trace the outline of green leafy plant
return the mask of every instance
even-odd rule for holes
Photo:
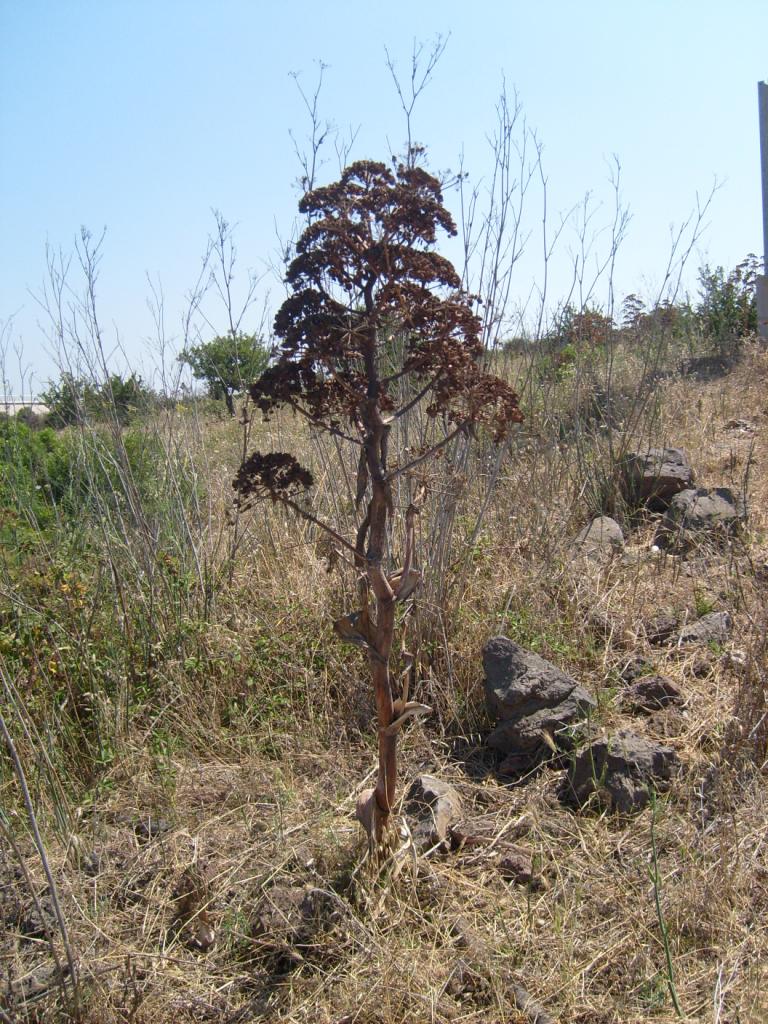
[[[50,381],[47,391],[43,392],[40,397],[49,410],[49,422],[52,427],[60,428],[84,422],[88,414],[92,411],[97,399],[96,387],[66,372],[61,375],[58,382]]]
[[[56,505],[64,499],[71,481],[70,453],[66,444],[51,427],[33,431],[22,419],[0,419],[0,509],[2,516],[0,535],[9,540],[8,530],[19,528],[33,531],[47,527],[53,521]],[[16,543],[20,539],[18,533],[14,532]]]
[[[57,382],[49,382],[48,390],[41,394],[41,400],[48,408],[48,421],[50,426],[58,428],[74,425],[81,425],[90,420],[105,421],[115,419],[120,426],[127,425],[135,416],[157,402],[157,397],[138,375],[133,373],[126,377],[116,374],[110,374],[100,383],[65,372]]]
[[[712,339],[717,354],[722,357],[731,357],[736,354],[743,338],[757,329],[756,282],[761,270],[761,261],[751,253],[733,270],[726,274],[722,266],[713,269],[705,264],[699,271],[700,301],[696,309],[703,331]]]
[[[712,596],[698,587],[694,587],[694,598],[696,614],[700,618],[710,613],[714,610],[716,602]]]
[[[99,389],[99,400],[96,413],[103,419],[113,414],[120,425],[128,425],[137,415],[156,405],[157,397],[138,375],[132,374],[124,378],[118,374],[111,374]]]

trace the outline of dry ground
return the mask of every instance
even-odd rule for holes
[[[638,522],[623,556],[604,566],[569,563],[564,543],[587,518],[566,485],[574,477],[569,452],[529,446],[507,465],[460,594],[452,600],[453,630],[425,667],[421,696],[439,710],[438,720],[411,726],[402,743],[402,777],[425,769],[454,783],[465,801],[466,830],[487,841],[400,862],[401,871],[373,877],[353,814],[355,797],[376,763],[362,660],[339,649],[321,625],[340,604],[343,587],[286,524],[279,573],[257,558],[239,560],[231,610],[206,636],[208,653],[242,652],[242,694],[219,691],[215,680],[197,677],[184,694],[191,707],[170,696],[160,734],[154,721],[135,731],[85,805],[67,842],[45,837],[80,975],[81,1018],[93,1024],[274,1021],[321,1024],[396,1024],[452,1021],[509,1024],[534,1018],[514,1004],[515,983],[561,1024],[628,1024],[679,1019],[672,1006],[659,911],[669,939],[673,979],[685,1019],[726,1024],[768,1022],[768,793],[765,766],[753,758],[765,693],[768,526],[768,357],[755,351],[729,376],[708,382],[665,382],[654,440],[686,447],[701,485],[746,488],[749,516],[745,538],[727,551],[704,550],[684,559],[651,551],[653,524]],[[483,742],[481,645],[504,632],[568,669],[599,698],[594,733],[626,726],[675,747],[684,769],[669,794],[633,818],[563,808],[556,796],[563,769],[551,766],[517,784],[498,775]],[[0,910],[7,927],[0,943],[8,1020],[67,1020],[56,989],[45,929],[53,918],[31,839],[18,850],[43,905],[36,910],[11,849],[0,859]],[[641,625],[663,610],[690,617],[710,608],[731,612],[735,625],[731,644],[684,654],[647,644]],[[640,718],[623,714],[617,699],[621,666],[638,654],[681,686],[684,707]],[[289,888],[313,895],[314,917],[286,946],[257,934],[265,898]],[[523,885],[505,880],[498,861],[512,846],[531,853],[536,878]],[[201,877],[199,900],[179,922],[180,882],[193,864]],[[200,910],[217,937],[209,950],[198,949]],[[320,630],[310,659],[303,635]],[[287,684],[261,688],[259,674]],[[660,884],[651,881],[655,843]],[[247,699],[250,685],[258,689],[257,708]]]

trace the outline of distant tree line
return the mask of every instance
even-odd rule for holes
[[[51,381],[34,405],[44,405],[47,411],[42,414],[31,406],[22,406],[12,417],[34,429],[46,426],[59,429],[88,422],[115,422],[124,427],[138,416],[159,408],[167,399],[156,391],[136,373],[125,375],[112,373],[103,382],[64,371],[56,381]],[[261,375],[269,361],[269,351],[257,335],[230,334],[216,337],[209,342],[187,348],[178,357],[180,362],[190,367],[194,378],[205,383],[207,396],[216,401],[223,401],[230,415],[235,416],[235,396],[245,392],[251,383]]]
[[[550,328],[538,342],[551,351],[563,353],[566,360],[580,348],[597,347],[619,340],[628,340],[647,331],[660,330],[679,336],[697,334],[719,357],[731,357],[737,354],[742,340],[757,332],[756,282],[761,270],[761,262],[754,254],[750,254],[729,273],[721,265],[713,268],[705,264],[698,271],[698,294],[695,300],[687,297],[678,302],[662,301],[649,307],[635,294],[626,296],[616,321],[597,305],[588,304],[582,309],[570,303],[563,306],[554,317]],[[512,350],[522,350],[529,346],[531,341],[523,337],[510,339],[506,346]]]
[[[583,347],[596,348],[656,329],[680,336],[698,334],[717,356],[729,358],[737,354],[742,341],[757,331],[756,284],[762,262],[752,253],[728,273],[720,266],[703,265],[699,270],[697,301],[688,298],[676,303],[664,301],[648,308],[636,294],[626,296],[616,321],[594,304],[581,309],[567,303],[555,316],[548,332],[537,342],[555,355],[555,370],[569,364]],[[135,417],[159,407],[165,400],[134,372],[126,376],[114,373],[101,383],[64,371],[57,382],[51,382],[38,400],[49,410],[43,418],[30,408],[21,408],[15,417],[33,429],[44,424],[57,429],[90,421],[116,421],[124,427]],[[270,362],[270,350],[258,335],[232,332],[186,348],[177,359],[190,368],[194,379],[203,382],[209,399],[223,401],[230,416],[235,416],[235,397],[246,392],[252,382],[260,377]],[[508,339],[505,347],[514,350],[527,348],[531,342],[525,338]]]

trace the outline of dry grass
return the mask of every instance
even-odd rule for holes
[[[662,384],[653,440],[687,448],[701,484],[746,490],[750,513],[745,538],[726,551],[702,550],[684,558],[651,552],[652,523],[636,522],[624,555],[604,566],[569,561],[566,542],[588,518],[582,462],[574,445],[528,436],[507,466],[470,555],[451,565],[449,599],[426,604],[414,629],[422,641],[420,697],[437,709],[433,719],[408,730],[401,745],[404,778],[426,769],[456,784],[464,800],[467,829],[488,841],[421,859],[392,879],[373,877],[363,862],[363,842],[352,816],[356,793],[376,763],[364,661],[335,644],[326,625],[351,593],[345,569],[329,573],[317,538],[273,509],[260,510],[241,541],[230,585],[217,596],[217,614],[200,630],[201,672],[180,663],[167,669],[163,708],[151,721],[135,722],[111,767],[79,811],[71,837],[48,831],[48,849],[80,968],[83,1019],[89,1022],[277,1021],[325,1024],[388,1024],[454,1021],[514,1024],[531,1018],[515,1007],[513,984],[521,985],[562,1024],[625,1024],[675,1020],[667,986],[665,958],[651,877],[653,823],[660,876],[660,904],[670,943],[676,988],[686,1019],[731,1024],[768,1020],[768,803],[765,782],[765,655],[768,584],[760,570],[768,558],[768,357],[754,350],[728,377],[706,383],[677,378]],[[556,797],[562,770],[547,768],[517,786],[500,777],[483,745],[481,645],[504,632],[569,670],[599,698],[592,732],[629,727],[676,748],[683,775],[656,807],[631,818],[567,810]],[[0,863],[0,909],[11,924],[0,944],[3,972],[13,990],[12,1019],[67,1020],[50,974],[50,954],[43,934],[29,935],[29,899],[9,852]],[[690,619],[706,608],[729,610],[735,623],[732,643],[722,650],[677,651],[648,645],[642,625],[662,610]],[[272,948],[253,932],[266,896],[286,886],[323,894],[310,931],[288,949]],[[684,707],[639,718],[625,714],[617,700],[620,668],[640,654],[684,692]],[[174,924],[178,881],[192,863],[207,876],[205,907],[217,931],[215,946],[202,954]],[[211,552],[215,551],[237,447],[227,423],[206,445]],[[536,886],[505,882],[497,860],[511,845],[530,851],[541,879]],[[469,482],[456,519],[456,547],[473,529],[480,479]],[[20,850],[40,892],[44,883],[30,844],[22,838]],[[294,427],[287,422],[269,426],[276,447]],[[324,474],[319,501],[333,501],[334,479]],[[427,546],[431,524],[424,518],[421,543]]]

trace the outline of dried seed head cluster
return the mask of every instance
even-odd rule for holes
[[[440,182],[421,168],[400,166],[393,172],[381,163],[363,161],[346,168],[339,181],[305,194],[299,207],[311,220],[298,242],[286,279],[293,292],[275,316],[275,334],[282,340],[277,360],[249,390],[254,403],[267,416],[280,405],[289,405],[315,422],[338,428],[341,424],[361,425],[361,407],[373,397],[383,412],[396,412],[389,390],[396,379],[408,375],[428,396],[428,413],[443,414],[456,425],[486,424],[498,441],[521,416],[514,391],[502,381],[480,371],[480,322],[451,262],[433,251],[438,227],[455,236],[456,226],[443,204]],[[402,365],[387,376],[380,363],[393,329],[407,338]]]
[[[255,451],[240,467],[233,482],[238,495],[237,504],[241,511],[250,506],[251,500],[266,497],[276,500],[296,496],[313,485],[313,479],[310,471],[305,468],[289,453],[276,452],[264,454]]]

